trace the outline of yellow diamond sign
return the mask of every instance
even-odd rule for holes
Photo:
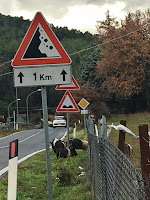
[[[86,99],[82,98],[80,102],[77,104],[83,109],[84,109],[90,104]]]

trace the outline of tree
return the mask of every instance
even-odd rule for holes
[[[82,63],[80,72],[81,74],[81,78],[80,76],[82,84],[87,83],[85,82],[89,82],[90,86],[91,85],[94,89],[96,84],[97,86],[97,75],[96,77],[97,71],[96,73],[97,62],[98,58],[100,61],[100,54],[99,56],[100,51],[99,48],[96,48],[90,52],[86,55],[85,55],[83,60]]]
[[[8,108],[8,104],[7,103],[0,100],[0,115],[2,115],[7,116]]]
[[[150,12],[148,9],[147,11],[143,13],[137,10],[136,13],[129,13],[125,20],[121,21],[121,26],[115,19],[110,17],[109,12],[107,12],[106,19],[105,21],[99,22],[97,28],[99,33],[98,37],[103,43],[103,49],[100,53],[103,59],[97,63],[97,70],[99,79],[103,78],[103,82],[100,89],[100,92],[109,94],[109,98],[111,98],[113,94],[117,93],[125,98],[129,98],[140,93],[149,85],[149,81],[147,76],[150,72],[149,51],[150,41],[149,32]]]

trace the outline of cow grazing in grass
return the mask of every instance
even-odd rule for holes
[[[56,154],[58,160],[61,156],[61,158],[66,158],[70,157],[70,149],[66,149],[65,144],[65,142],[56,138],[54,138],[52,142],[50,142],[52,146],[52,148]]]
[[[57,159],[62,158],[69,158],[71,154],[70,151],[70,149],[64,148],[62,148],[64,149],[60,148],[56,150],[56,153]]]
[[[56,150],[61,148],[62,149],[66,148],[65,147],[65,143],[63,141],[56,138],[54,138],[52,142],[50,142],[52,146],[52,148],[56,154]]]
[[[74,139],[69,141],[69,148],[73,147],[75,149],[79,149],[86,150],[88,146],[88,141],[82,140],[76,138]]]

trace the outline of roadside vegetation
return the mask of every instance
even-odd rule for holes
[[[29,125],[25,124],[19,124],[19,129],[17,130],[13,128],[13,124],[8,125],[10,124],[6,125],[6,127],[4,127],[0,128],[0,138],[5,137],[12,134],[17,132],[26,130],[38,128],[34,125],[32,124]]]
[[[92,187],[90,177],[90,170],[89,155],[88,151],[78,150],[78,156],[67,159],[59,159],[57,162],[56,156],[51,149],[51,162],[52,170],[53,188],[53,192],[54,200],[92,200],[93,196],[91,189]],[[18,172],[18,183],[17,200],[28,200],[30,199],[35,200],[39,199],[43,200],[48,199],[47,176],[46,161],[46,157],[45,152],[41,152],[19,165]],[[150,124],[150,113],[144,112],[145,113],[129,114],[127,115],[123,114],[113,115],[106,120],[108,125],[112,124],[117,125],[120,123],[120,120],[126,120],[128,128],[137,135],[139,135],[139,131],[138,128],[140,124]],[[132,146],[133,150],[133,157],[129,159],[136,167],[140,168],[140,150],[139,139],[135,139],[132,135],[126,134],[126,143],[128,143]],[[7,176],[0,181],[0,200],[4,200],[7,199]],[[118,145],[119,131],[113,129],[108,138],[113,144]],[[83,139],[87,139],[87,136],[84,135],[84,131],[81,126],[77,125],[77,131],[76,138]],[[70,138],[74,137],[73,136],[71,131]],[[67,138],[64,139],[67,140]]]
[[[57,160],[55,153],[51,149],[51,165],[52,169],[53,191],[53,196],[55,200],[68,200],[66,199],[73,200],[91,200],[92,198],[90,178],[89,163],[89,155],[87,151],[78,150],[78,156],[74,157],[70,157],[69,159],[61,159]],[[18,181],[17,200],[27,200],[31,199],[34,200],[40,199],[38,200],[44,200],[48,199],[47,177],[46,158],[45,151],[38,154],[18,166]],[[4,200],[7,199],[7,176],[0,181],[0,200]],[[84,131],[79,128],[76,137],[81,139],[85,139]],[[71,137],[73,135],[70,135],[70,139]]]

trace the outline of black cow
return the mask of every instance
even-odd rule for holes
[[[70,149],[66,149],[65,144],[65,142],[56,138],[54,138],[52,142],[50,142],[52,146],[52,148],[56,154],[58,160],[61,156],[61,158],[66,158],[70,157]]]
[[[50,142],[52,146],[52,148],[56,154],[56,150],[61,148],[62,149],[66,148],[65,147],[65,143],[63,141],[56,138],[54,138],[52,142]]]
[[[88,146],[88,141],[82,140],[76,138],[71,141],[70,139],[69,144],[70,148],[71,146],[75,149],[79,149],[86,150]]]

